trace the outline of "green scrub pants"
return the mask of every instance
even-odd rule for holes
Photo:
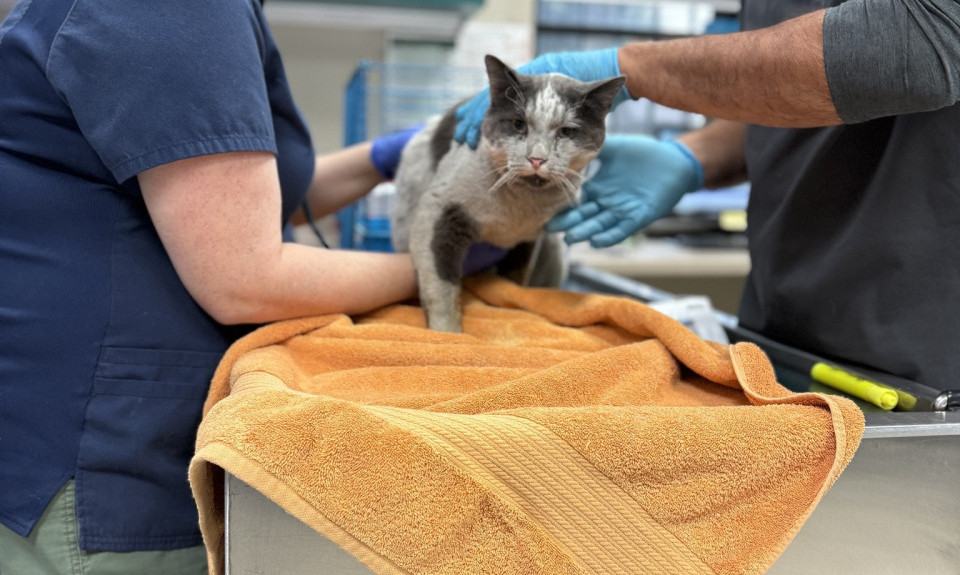
[[[29,536],[24,538],[0,524],[0,575],[206,575],[207,570],[205,549],[201,546],[169,551],[109,552],[87,552],[79,549],[74,484],[72,479],[58,492]]]

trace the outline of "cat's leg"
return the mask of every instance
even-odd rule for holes
[[[560,287],[567,277],[568,269],[566,258],[566,246],[562,239],[562,234],[543,232],[538,242],[539,246],[527,278],[527,285],[534,287]]]
[[[526,274],[529,268],[536,247],[535,242],[522,242],[509,250],[504,258],[497,264],[496,268],[497,274],[506,278],[520,285],[526,285],[527,278]]]
[[[523,286],[538,287],[560,287],[567,275],[567,268],[565,256],[565,245],[560,234],[551,234],[544,231],[536,241],[520,243],[510,250],[505,258],[498,264],[497,269],[499,274]]]
[[[462,270],[464,259],[479,230],[479,225],[460,204],[444,204],[433,210],[423,204],[410,231],[410,250],[417,272],[421,304],[426,314],[428,327],[433,330],[456,333],[462,332],[460,301]]]

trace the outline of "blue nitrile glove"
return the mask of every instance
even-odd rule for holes
[[[464,259],[462,268],[464,277],[472,275],[489,267],[494,265],[504,258],[509,251],[485,242],[471,244],[469,249]]]
[[[662,141],[648,136],[636,134],[615,134],[607,137],[597,158],[601,164],[596,174],[583,185],[583,203],[554,217],[547,225],[548,232],[566,231],[565,240],[568,244],[589,240],[592,247],[607,247],[620,242],[656,220],[668,214],[685,193],[695,191],[703,187],[703,170],[699,162],[685,145],[673,140]]]
[[[391,133],[374,139],[370,153],[370,160],[379,173],[387,180],[393,180],[403,149],[412,137],[421,130],[423,126],[415,127]]]
[[[552,53],[542,55],[518,68],[518,72],[530,75],[557,72],[585,82],[605,79],[621,75],[617,57],[617,47],[592,51]],[[490,104],[489,86],[459,107],[455,114],[458,124],[454,134],[455,141],[468,144],[471,149],[476,149],[479,142],[482,122]],[[632,98],[624,85],[614,100],[613,107],[626,100]]]

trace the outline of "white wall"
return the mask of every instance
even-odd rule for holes
[[[331,151],[342,147],[344,90],[359,59],[386,60],[388,55],[388,43],[395,33],[389,30],[357,27],[346,28],[342,25],[325,25],[321,22],[298,23],[287,20],[277,21],[271,18],[271,28],[282,53],[294,96],[310,126],[317,152]],[[483,53],[485,46],[476,46],[476,42],[489,44],[486,51],[497,53],[509,39],[489,33],[497,24],[528,29],[528,37],[525,41],[532,55],[533,27],[536,0],[485,0],[484,5],[471,15],[461,28],[470,38],[471,50],[469,59],[478,61],[470,65],[482,66],[482,60],[473,53]],[[271,5],[269,1],[266,5],[269,18]],[[513,46],[514,51],[523,50],[522,46]],[[450,36],[449,40],[452,44],[456,39]]]
[[[533,25],[535,13],[536,0],[485,0],[484,5],[472,15],[469,20],[483,22],[495,22],[525,24]]]
[[[387,45],[393,33],[375,24],[362,22],[346,23],[339,21],[324,22],[325,15],[299,19],[287,16],[271,17],[271,5],[283,5],[282,1],[266,3],[273,33],[283,56],[288,77],[296,100],[310,126],[316,149],[320,152],[336,150],[342,146],[344,90],[357,62],[362,59],[383,60],[387,57]],[[504,51],[523,54],[532,44],[536,0],[485,0],[484,4],[471,15],[461,28],[469,45],[457,64],[464,65],[486,51],[500,55]],[[13,7],[14,0],[0,0],[0,19]],[[527,30],[528,37],[522,41],[515,38],[517,30]],[[496,34],[498,24],[503,24],[500,34]],[[478,59],[476,66],[483,65]],[[509,62],[517,65],[523,62]]]
[[[343,142],[343,126],[344,90],[358,61],[363,59],[380,60],[384,59],[384,32],[375,30],[339,29],[316,25],[272,24],[271,29],[283,57],[286,71],[295,100],[308,122],[316,150],[322,152],[339,149]]]

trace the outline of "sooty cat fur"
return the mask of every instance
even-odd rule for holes
[[[421,301],[429,328],[440,331],[461,332],[460,296],[462,263],[472,242],[486,242],[512,251],[504,261],[532,260],[538,269],[535,278],[509,276],[533,285],[558,286],[564,275],[562,240],[555,234],[546,234],[542,229],[552,216],[577,202],[586,165],[597,155],[605,137],[605,117],[625,80],[624,76],[586,83],[559,74],[523,75],[489,54],[485,60],[490,89],[490,107],[482,124],[481,140],[476,150],[453,141],[456,105],[441,117],[433,118],[405,147],[395,180],[397,194],[392,213],[392,241],[397,252],[410,252],[416,269]]]

